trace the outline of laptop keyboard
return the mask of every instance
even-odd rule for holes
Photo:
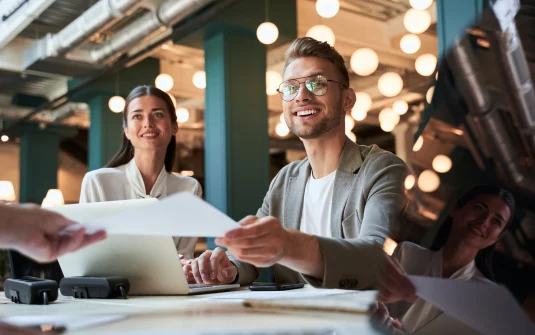
[[[188,287],[191,289],[207,288],[212,287],[217,287],[222,285],[217,285],[201,284],[188,284]]]

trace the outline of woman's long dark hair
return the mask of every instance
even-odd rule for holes
[[[472,188],[458,199],[455,206],[458,208],[462,208],[470,201],[479,195],[495,195],[502,199],[509,208],[511,214],[509,219],[502,231],[502,235],[513,220],[514,214],[515,216],[516,204],[514,198],[511,193],[498,187],[485,185],[480,185]],[[492,266],[492,255],[494,251],[496,243],[495,243],[479,251],[475,260],[477,268],[490,280],[494,280],[494,274]],[[452,227],[453,219],[450,215],[443,223],[439,229],[431,247],[432,250],[439,250],[445,245],[449,237]]]
[[[126,127],[127,123],[127,113],[129,104],[135,99],[144,96],[153,96],[158,98],[165,102],[172,125],[177,125],[177,120],[176,115],[173,111],[175,110],[173,102],[167,93],[153,86],[138,86],[131,91],[126,99],[125,108],[122,114],[123,116],[123,127]],[[130,141],[123,132],[122,137],[122,143],[120,149],[105,167],[117,167],[128,163],[134,156],[134,147]],[[174,164],[176,151],[176,136],[173,135],[167,147],[164,162],[166,171],[171,172]]]

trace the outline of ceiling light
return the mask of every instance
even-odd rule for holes
[[[404,185],[407,190],[409,190],[413,188],[415,184],[416,180],[414,175],[410,174],[405,178]]]
[[[188,109],[181,107],[179,108],[177,108],[176,111],[177,121],[180,123],[184,123],[188,121],[190,116],[189,111]]]
[[[439,188],[440,184],[440,179],[439,177],[434,171],[430,170],[426,170],[422,172],[418,178],[418,186],[421,191],[429,193],[435,191]]]
[[[357,92],[356,95],[356,101],[354,106],[353,107],[351,114],[354,120],[359,121],[361,121],[365,119],[370,108],[371,108],[372,102],[370,95],[364,92]]]
[[[393,103],[392,108],[396,114],[401,115],[405,115],[408,110],[409,106],[407,102],[403,100],[397,100]]]
[[[419,136],[417,140],[413,146],[413,149],[411,149],[415,152],[419,151],[422,147],[424,143],[424,140],[422,136]]]
[[[7,135],[2,135],[0,139],[1,139],[2,142],[7,142],[9,140],[9,136]]]
[[[262,22],[258,27],[256,33],[258,40],[262,43],[268,45],[273,43],[277,40],[279,33],[277,26],[271,22]]]
[[[276,130],[276,134],[281,137],[283,137],[287,136],[290,132],[289,128],[285,125],[287,124],[279,123],[278,123],[275,130]]]
[[[407,54],[413,54],[417,52],[420,48],[421,46],[421,42],[420,38],[416,35],[412,34],[406,34],[401,38],[400,43],[400,47],[403,52]]]
[[[415,66],[416,70],[420,75],[425,76],[429,76],[433,74],[435,70],[437,63],[437,57],[432,54],[423,54],[418,57],[415,62]]]
[[[403,87],[403,80],[399,74],[392,72],[387,72],[382,75],[379,79],[378,84],[378,88],[381,94],[387,97],[393,97],[397,95],[402,91]]]
[[[43,201],[41,207],[51,207],[53,206],[64,205],[64,198],[61,190],[57,189],[49,189]]]
[[[383,131],[387,132],[391,132],[395,127],[395,125],[391,123],[380,123],[380,126]]]
[[[395,126],[399,123],[400,119],[400,116],[394,112],[392,108],[387,107],[381,110],[378,117],[380,123],[391,124]]]
[[[429,27],[431,23],[431,17],[428,11],[425,10],[409,9],[404,16],[404,20],[403,20],[405,28],[410,32],[414,34],[419,34],[425,32]]]
[[[452,161],[448,156],[444,155],[438,155],[433,159],[432,164],[432,166],[435,171],[441,173],[445,173],[449,171],[451,169],[452,165]]]
[[[155,82],[155,86],[161,90],[165,92],[166,92],[170,91],[173,87],[174,85],[174,81],[172,77],[168,74],[161,74],[156,77]]]
[[[108,106],[111,111],[115,113],[120,113],[124,110],[125,106],[125,100],[123,97],[119,96],[114,96],[110,98],[108,102]]]
[[[360,121],[364,120],[367,116],[367,111],[361,110],[359,110],[354,108],[351,113],[352,118],[356,121]]]
[[[352,141],[355,143],[356,143],[357,139],[355,134],[351,131],[347,131],[349,132],[346,132],[346,136]]]
[[[16,195],[14,190],[13,183],[10,181],[2,180],[4,181],[0,181],[0,201],[15,201],[16,199]]]
[[[192,79],[194,86],[200,89],[205,89],[206,87],[206,75],[204,71],[199,71],[195,72],[192,78]]]
[[[334,46],[335,40],[335,35],[331,28],[325,25],[314,25],[307,31],[306,36],[309,37],[316,39],[318,41],[323,42],[327,42],[329,45]]]
[[[347,115],[345,115],[345,128],[346,132],[347,132],[351,131],[354,127],[355,125],[355,121],[351,116]]]
[[[335,16],[338,12],[339,10],[339,1],[337,0],[317,0],[316,3],[316,10],[318,14],[319,15],[324,18],[331,18]]]
[[[433,0],[409,0],[410,5],[415,9],[419,10],[423,10],[429,8],[433,2]]]
[[[362,48],[355,51],[352,55],[350,59],[350,66],[355,73],[361,76],[367,76],[371,74],[377,70],[379,64],[379,60],[378,56],[375,51],[369,48]]]
[[[268,70],[266,73],[266,94],[269,95],[274,95],[278,93],[277,90],[282,81],[282,77],[280,73],[276,71],[272,70]]]

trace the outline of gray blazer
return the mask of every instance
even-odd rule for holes
[[[404,180],[408,173],[405,163],[398,157],[374,145],[368,146],[358,145],[346,138],[335,176],[330,223],[332,237],[317,236],[325,264],[325,273],[323,278],[319,279],[300,274],[279,264],[272,266],[276,281],[281,283],[306,282],[316,287],[354,289],[362,290],[374,287],[376,283],[376,270],[384,258],[382,248],[385,238],[394,236],[402,219],[402,215],[407,203],[404,193]],[[307,158],[285,166],[274,178],[266,195],[262,206],[257,213],[257,217],[272,216],[278,218],[284,227],[299,230],[306,184],[311,172],[311,167]],[[243,284],[251,283],[259,276],[260,270],[250,264],[240,261],[229,255],[238,268],[238,283]]]

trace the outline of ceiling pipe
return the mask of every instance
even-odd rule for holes
[[[131,23],[118,32],[107,41],[103,43],[98,47],[90,52],[90,61],[93,63],[108,63],[114,60],[128,49],[152,37],[156,34],[172,26],[216,0],[169,0],[161,5],[156,11],[147,13],[139,19]]]
[[[68,92],[36,108],[32,111],[21,118],[4,126],[0,122],[0,133],[4,133],[17,126],[23,123],[32,121],[30,120],[44,110],[58,108],[69,101],[69,97],[84,89],[106,75],[110,75],[131,64],[141,60],[148,56],[155,48],[159,47],[168,41],[191,33],[203,27],[213,20],[222,12],[226,10],[238,2],[240,0],[219,0],[209,7],[199,13],[194,19],[181,22],[174,26],[171,35],[159,39],[145,46],[134,54],[126,56],[111,66],[103,69],[88,79],[69,89]]]
[[[492,48],[495,50],[498,67],[504,79],[504,85],[507,99],[515,124],[519,131],[526,151],[533,162],[535,161],[535,92],[524,50],[521,43],[514,19],[520,8],[519,0],[499,0],[491,5],[495,21],[491,23],[492,30],[488,33]]]
[[[19,0],[3,7],[0,11],[3,23],[2,28],[0,31],[0,50],[10,42],[36,18],[50,6],[56,0],[45,0],[23,1]]]
[[[38,61],[51,57],[60,56],[70,51],[84,43],[88,38],[107,29],[123,17],[129,15],[142,4],[145,0],[100,0],[83,13],[59,32],[53,35],[48,34],[43,38],[37,41],[24,51],[24,69],[26,69]]]
[[[519,160],[520,156],[516,144],[508,133],[503,119],[499,111],[493,106],[491,98],[475,67],[474,57],[471,48],[462,44],[461,42],[456,41],[451,48],[446,58],[456,82],[459,86],[459,90],[463,95],[473,118],[478,119],[482,126],[485,136],[484,140],[488,142],[493,157],[496,163],[502,167],[507,177],[519,188],[535,193],[535,176],[529,173],[525,168],[520,165]]]

